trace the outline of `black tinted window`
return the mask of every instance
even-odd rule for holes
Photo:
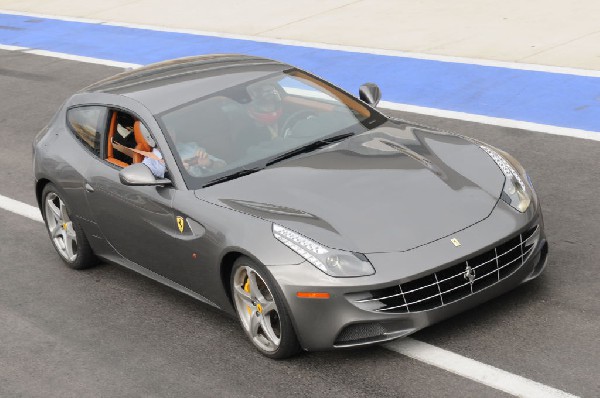
[[[106,124],[106,108],[97,106],[85,106],[69,109],[67,112],[67,120],[70,128],[78,139],[96,155],[100,156],[100,151],[101,135],[104,131]]]

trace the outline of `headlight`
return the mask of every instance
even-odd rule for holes
[[[366,257],[362,254],[334,249],[329,248],[315,242],[297,233],[287,229],[277,224],[273,224],[272,229],[275,238],[287,246],[292,250],[301,256],[317,268],[327,274],[334,277],[354,277],[371,275],[376,272]]]
[[[493,159],[502,171],[506,178],[503,190],[503,194],[501,198],[518,211],[524,213],[535,198],[535,194],[530,180],[524,169],[517,160],[507,153],[496,148],[478,143],[481,148]]]

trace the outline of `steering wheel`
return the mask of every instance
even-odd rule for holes
[[[300,110],[291,114],[286,120],[283,125],[281,130],[283,134],[282,135],[284,139],[292,137],[292,132],[295,125],[300,121],[309,119],[317,116],[316,112],[309,110]]]

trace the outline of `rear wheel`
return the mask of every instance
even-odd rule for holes
[[[256,348],[265,356],[276,359],[281,359],[289,357],[297,353],[300,349],[285,303],[273,279],[264,266],[253,261],[246,257],[240,257],[234,264],[230,280],[234,305],[242,327]]]
[[[44,187],[42,195],[42,207],[44,219],[49,235],[54,247],[65,263],[70,267],[74,269],[83,269],[94,265],[97,261],[83,232],[76,220],[71,217],[67,206],[54,185],[50,183]]]

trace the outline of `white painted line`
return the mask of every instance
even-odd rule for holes
[[[404,338],[381,345],[390,350],[472,380],[501,391],[520,397],[551,398],[573,398],[577,396],[508,372],[426,343],[409,338]]]
[[[414,339],[405,337],[391,342],[380,345],[387,349],[480,383],[493,388],[521,397],[566,398],[574,398],[575,396],[554,388],[508,372],[449,351]],[[42,223],[43,221],[40,211],[37,207],[0,195],[0,208]]]
[[[467,121],[504,127],[520,129],[563,136],[600,141],[600,132],[589,131],[528,122],[467,113],[405,104],[383,101],[378,104],[378,107],[407,112],[416,113],[440,117]]]
[[[128,69],[129,68],[137,68],[143,66],[140,64],[129,63],[103,59],[76,55],[51,51],[35,49],[24,47],[0,44],[0,50],[15,51],[20,51],[25,53],[56,58],[81,62],[104,65],[108,66]]]
[[[43,220],[40,211],[37,207],[29,205],[2,195],[0,195],[0,208],[31,219],[39,222],[43,222]]]
[[[348,46],[324,43],[271,38],[262,36],[240,35],[190,29],[167,28],[167,27],[120,22],[111,22],[93,19],[76,18],[56,15],[22,12],[0,9],[0,13],[61,20],[66,21],[81,22],[150,30],[163,32],[184,33],[199,35],[278,44],[351,52],[430,60],[444,62],[469,64],[514,69],[593,77],[600,77],[600,71],[584,69],[502,61],[473,58],[449,56],[393,50],[377,49],[354,46]]]
[[[14,46],[10,45],[6,45],[0,44],[0,50],[15,51],[21,51],[29,49],[26,47]]]
[[[22,52],[38,55],[51,57],[82,62],[105,65],[108,66],[124,68],[137,68],[141,66],[140,64],[128,63],[96,58],[75,55],[50,51],[33,49],[34,50],[25,50]]]

